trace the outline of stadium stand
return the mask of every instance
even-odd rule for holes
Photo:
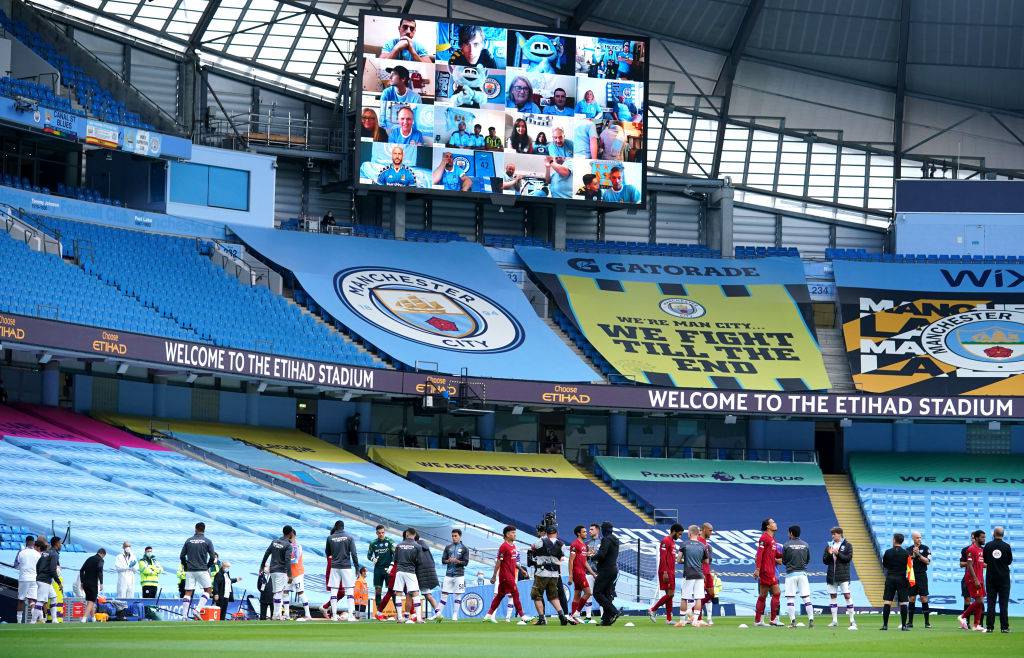
[[[545,514],[554,510],[564,526],[609,520],[617,527],[630,528],[646,527],[647,523],[633,512],[609,496],[560,455],[519,454],[449,450],[410,450],[398,448],[370,447],[369,455],[371,459],[413,482],[532,534]]]
[[[527,246],[550,247],[550,242],[539,238],[518,236],[497,235],[485,234],[483,237],[483,244],[486,246],[500,248],[513,248],[518,245],[523,246]]]
[[[606,241],[571,239],[566,241],[566,251],[572,251],[590,253],[651,255],[660,256],[711,258],[719,258],[722,253],[718,250],[712,249],[704,245],[694,244],[654,244],[645,242],[625,241]]]
[[[656,459],[598,456],[593,464],[595,472],[624,495],[651,514],[661,524],[679,522],[686,525],[711,521],[715,529],[714,553],[717,569],[725,580],[744,584],[749,578],[739,565],[750,564],[763,519],[770,516],[777,521],[779,542],[785,541],[788,525],[801,525],[803,539],[812,547],[809,574],[816,589],[824,589],[824,575],[820,554],[829,538],[829,530],[838,523],[820,468],[814,463],[769,462],[696,459]],[[855,592],[860,606],[867,603],[858,576],[855,572]]]
[[[735,249],[735,258],[754,258],[777,257],[801,257],[798,248],[794,247],[774,247],[752,246],[737,246]]]
[[[413,525],[437,541],[446,541],[451,527],[464,528],[466,544],[474,549],[493,547],[500,543],[501,522],[419,486],[349,452],[300,431],[192,421],[161,420],[119,415],[102,415],[103,420],[146,436],[154,431],[174,438],[187,446],[264,481],[272,481],[291,490],[396,528]]]
[[[103,289],[105,299],[119,298],[112,308],[140,306],[160,318],[160,323],[146,323],[147,330],[125,325],[123,329],[311,359],[374,367],[385,367],[383,361],[358,349],[354,344],[263,286],[245,286],[207,259],[209,243],[193,239],[114,228],[68,220],[27,215],[27,220],[61,239],[66,251],[73,250],[85,273],[93,278],[92,289]],[[45,276],[61,279],[73,270],[58,260],[31,252],[5,237],[0,242],[13,251],[31,254],[24,259],[26,279],[34,278],[33,265],[40,264]],[[55,305],[60,307],[79,305],[90,308],[88,324],[110,326],[101,304],[94,308],[88,296],[75,293],[75,286],[59,285],[67,291]],[[89,278],[74,274],[72,281],[81,282]],[[18,282],[13,285],[32,286],[31,282]],[[46,293],[51,289],[45,286],[38,293]],[[118,319],[120,313],[109,314]]]
[[[143,120],[139,114],[130,111],[107,90],[102,88],[98,81],[85,73],[81,67],[72,63],[65,55],[22,21],[12,19],[0,9],[0,26],[58,70],[61,75],[61,84],[72,92],[78,104],[78,108],[73,107],[67,99],[58,97],[51,92],[48,96],[44,90],[36,99],[45,104],[51,100],[60,107],[55,108],[131,127],[152,130],[156,128]]]
[[[1018,264],[1024,262],[1024,257],[1003,255],[914,254],[869,252],[864,249],[850,249],[826,248],[825,253],[826,260],[841,260],[864,261],[891,263],[921,263],[932,264],[936,263],[971,264]]]
[[[906,535],[915,530],[923,533],[923,540],[938,557],[928,569],[931,600],[956,608],[961,602],[960,584],[965,574],[958,561],[961,549],[968,545],[971,531],[984,529],[991,539],[991,527],[1003,525],[1009,538],[1020,534],[1024,517],[1024,494],[1020,490],[1024,472],[1024,457],[1014,455],[910,454],[857,453],[850,455],[849,465],[851,477],[874,540],[879,549],[889,547],[893,533],[900,532]],[[1019,569],[1012,572],[1012,588],[1024,587],[1024,574]],[[1022,614],[1024,604],[1011,601],[1010,614]]]

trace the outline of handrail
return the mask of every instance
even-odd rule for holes
[[[377,494],[382,495],[421,510],[461,524],[465,527],[471,527],[486,534],[495,535],[500,541],[502,537],[501,533],[430,508],[398,495],[385,492],[341,476],[325,469],[266,448],[237,437],[231,438],[250,447],[265,451],[288,460],[326,476],[332,477],[352,486]]]

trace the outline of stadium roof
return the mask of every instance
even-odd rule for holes
[[[640,33],[712,52],[738,63],[741,59],[777,64],[896,91],[903,78],[906,93],[952,100],[960,103],[1013,112],[1024,111],[1024,2],[997,0],[683,0],[459,0],[453,3],[455,16],[508,17],[519,22]],[[192,49],[206,62],[296,86],[306,81],[322,95],[337,79],[355,44],[357,15],[365,8],[443,15],[451,0],[32,0],[32,4],[181,54]]]

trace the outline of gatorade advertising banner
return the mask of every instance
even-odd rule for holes
[[[693,259],[651,256],[568,253],[533,247],[517,247],[518,254],[553,296],[561,310],[606,360],[622,375],[638,382],[677,387],[797,391],[828,389],[829,383],[810,319],[810,299],[800,259],[770,258],[753,260]]]
[[[433,244],[339,236],[327,236],[233,225],[232,230],[246,243],[247,247],[293,273],[303,289],[331,317],[393,359],[416,369],[480,377],[493,376],[566,382],[586,382],[594,379],[594,372],[541,321],[520,289],[505,275],[481,245],[465,242]]]
[[[834,265],[845,343],[855,385],[863,392],[953,396],[974,395],[1024,395],[1024,272],[993,265],[926,264],[889,264],[836,261]]]

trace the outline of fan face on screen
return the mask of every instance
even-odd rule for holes
[[[645,204],[646,182],[644,155],[648,40],[638,37],[554,33],[492,24],[453,22],[418,16],[364,13],[361,21],[360,138],[357,154],[358,184],[455,193],[496,194],[632,206]]]

